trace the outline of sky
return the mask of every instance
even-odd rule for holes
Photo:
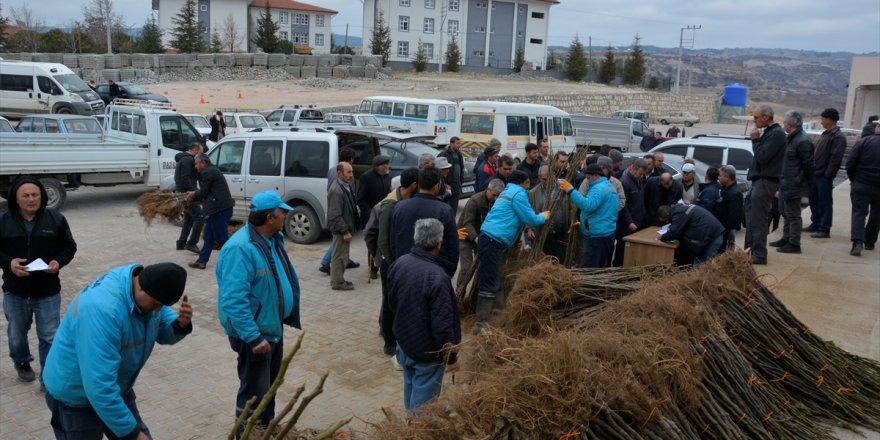
[[[642,44],[663,47],[678,47],[682,27],[701,26],[694,34],[694,48],[775,48],[864,53],[880,52],[880,0],[841,0],[833,2],[818,0],[689,0],[614,0],[601,2],[590,0],[562,0],[550,10],[549,44],[567,46],[577,34],[586,45],[591,38],[593,46],[625,46],[631,44],[636,33],[640,36]],[[63,26],[73,20],[82,19],[82,6],[87,0],[0,0],[3,16],[9,16],[11,8],[19,8],[23,4],[40,5],[32,11],[49,25]],[[348,23],[350,35],[362,36],[362,3],[358,0],[304,0],[311,4],[340,11],[332,20],[333,33],[343,34]],[[133,27],[140,27],[150,13],[152,0],[113,0],[115,11],[122,13],[125,23]],[[421,0],[412,0],[417,5]]]

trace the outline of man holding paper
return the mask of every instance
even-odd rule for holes
[[[34,359],[29,349],[28,334],[32,322],[36,321],[36,330],[39,343],[39,359],[42,369],[45,365],[46,359],[60,321],[60,288],[59,271],[72,260],[76,251],[76,245],[67,221],[62,214],[46,207],[48,200],[47,192],[41,182],[35,178],[24,176],[14,182],[8,194],[8,212],[0,214],[0,266],[3,272],[3,309],[8,322],[7,333],[9,351],[20,381],[31,382],[37,378],[30,364]]]

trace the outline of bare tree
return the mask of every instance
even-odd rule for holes
[[[87,31],[95,41],[99,41],[106,40],[106,45],[107,53],[112,53],[112,46],[111,35],[124,29],[121,15],[114,13],[113,0],[89,0],[83,7],[83,16]]]
[[[225,20],[222,27],[222,38],[223,46],[229,48],[229,52],[234,52],[236,47],[243,43],[244,35],[239,29],[234,16],[230,13]]]
[[[41,17],[37,17],[31,9],[24,2],[19,8],[11,7],[10,15],[15,25],[22,29],[22,43],[32,52],[38,52],[41,45],[40,31],[45,25],[45,20]]]

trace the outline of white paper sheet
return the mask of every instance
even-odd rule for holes
[[[657,233],[660,237],[661,236],[667,233],[669,229],[670,225],[671,224],[667,224],[663,226],[657,231]]]
[[[39,258],[24,267],[28,272],[41,271],[45,270],[49,268],[48,264]]]

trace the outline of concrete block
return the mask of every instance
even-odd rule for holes
[[[296,78],[300,78],[301,76],[301,67],[299,66],[286,66],[285,70],[291,77]]]
[[[279,67],[287,65],[287,55],[282,53],[274,53],[268,54],[267,63],[267,67],[271,68],[275,67]]]
[[[59,53],[50,53],[49,52],[48,57],[49,62],[54,63],[62,63],[63,61],[63,54]]]
[[[332,77],[338,79],[349,78],[349,66],[342,66],[338,66],[332,67]]]
[[[331,67],[317,67],[317,77],[320,78],[329,78],[332,76],[333,72],[333,68]]]
[[[367,65],[364,69],[364,78],[371,79],[376,79],[378,75],[378,68],[375,66],[371,65]]]
[[[230,67],[234,65],[234,55],[230,54],[214,54],[214,65],[217,67]]]
[[[287,60],[287,64],[290,66],[302,67],[303,65],[304,59],[306,56],[298,54],[292,54],[288,56]]]
[[[301,78],[306,79],[311,78],[315,78],[317,75],[317,67],[313,66],[303,66],[301,69]]]
[[[352,66],[348,69],[350,77],[357,78],[364,78],[365,76],[365,72],[366,68],[362,66]]]
[[[307,55],[303,57],[303,66],[313,67],[317,67],[318,65],[318,56],[311,55],[311,56]]]
[[[367,61],[367,57],[362,55],[355,55],[351,57],[351,65],[357,67],[362,67],[366,65]]]
[[[235,54],[235,66],[240,67],[249,67],[253,65],[253,54]]]
[[[215,54],[198,54],[197,58],[201,66],[208,67],[215,67]]]
[[[264,53],[257,53],[253,54],[253,66],[258,67],[266,67],[268,63],[268,54]]]
[[[74,54],[64,54],[61,62],[66,66],[72,69],[79,67],[79,57]]]

